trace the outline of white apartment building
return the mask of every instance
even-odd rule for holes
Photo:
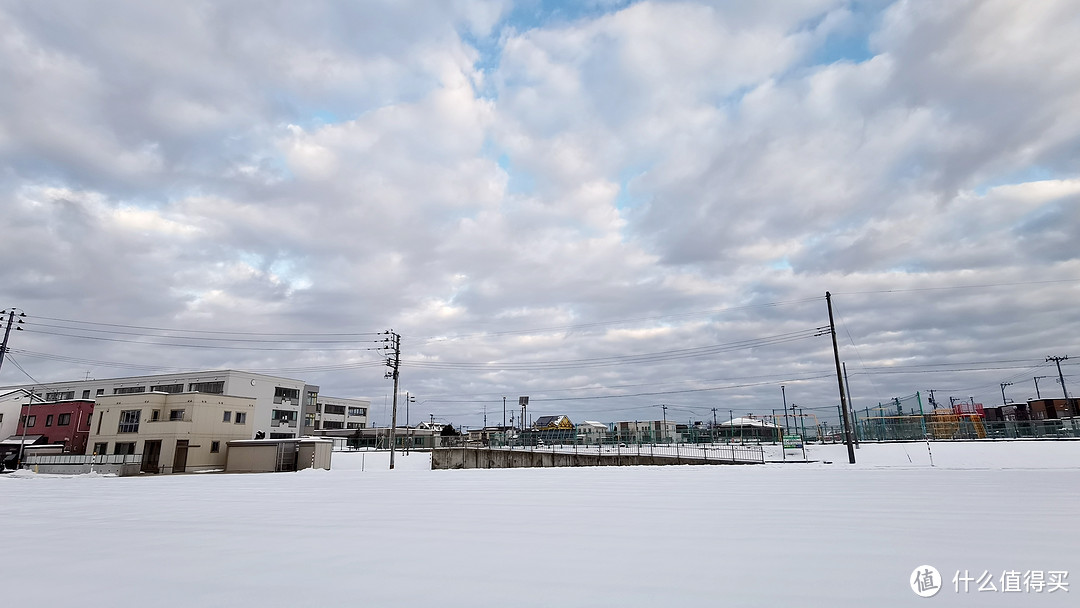
[[[334,405],[343,405],[346,409],[342,424],[366,425],[369,402],[364,400],[323,398],[318,394],[319,387],[307,384],[301,380],[234,370],[204,371],[104,379],[91,379],[16,386],[0,388],[0,440],[14,433],[21,407],[27,402],[27,395],[32,392],[35,402],[74,399],[96,399],[105,396],[158,392],[171,394],[193,392],[253,398],[255,403],[251,418],[253,432],[261,430],[271,439],[288,439],[311,433],[302,426],[302,413],[309,406],[316,407],[320,399]],[[350,416],[350,408],[358,408],[363,413]],[[340,417],[332,415],[336,423]]]
[[[305,407],[305,416],[303,434],[307,435],[319,430],[360,429],[366,428],[368,411],[371,402],[367,400],[340,398],[318,395],[314,412]]]

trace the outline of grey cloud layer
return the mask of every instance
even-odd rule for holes
[[[0,79],[13,84],[0,92],[0,189],[7,229],[0,245],[4,302],[36,315],[154,327],[277,332],[361,332],[393,327],[405,334],[406,360],[429,363],[582,360],[730,343],[824,325],[824,290],[838,291],[854,392],[868,402],[931,388],[954,388],[993,403],[1001,378],[1029,375],[1025,367],[947,377],[870,373],[870,368],[918,363],[1040,359],[1076,346],[1079,212],[1080,63],[1073,52],[1080,22],[1067,3],[796,3],[728,6],[712,3],[637,3],[593,17],[510,28],[502,3],[325,3],[288,5],[185,3],[181,5],[14,3],[0,11]],[[747,385],[727,390],[550,403],[551,412],[607,418],[655,416],[654,403],[676,403],[698,418],[712,406],[764,412],[776,406],[776,385],[786,381],[804,403],[827,406],[838,399],[828,379],[797,381],[831,368],[827,341],[820,339],[639,365],[553,370],[405,368],[404,383],[450,419],[476,425],[480,404],[519,394],[565,398]],[[370,351],[286,353],[154,348],[26,333],[13,348],[92,359],[188,368],[224,366],[291,370],[373,359]],[[335,394],[379,397],[390,390],[375,368],[301,373]],[[78,376],[86,369],[15,353],[17,361],[42,380]],[[815,61],[834,38],[862,36],[871,56]],[[127,372],[102,365],[88,371],[101,377]],[[2,383],[24,380],[5,365]]]

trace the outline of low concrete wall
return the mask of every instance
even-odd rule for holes
[[[432,453],[432,469],[515,468],[602,466],[685,465],[755,464],[741,461],[640,454],[608,454],[580,452],[576,453],[545,450],[515,450],[495,448],[436,448]]]
[[[104,475],[131,476],[140,474],[140,464],[90,464],[35,464],[23,466],[24,468],[40,474],[61,475],[78,475],[92,473]]]

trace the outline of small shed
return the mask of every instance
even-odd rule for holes
[[[333,443],[331,439],[305,437],[303,438],[281,439],[234,440],[228,442],[226,472],[271,472],[294,471],[312,468],[330,469]]]

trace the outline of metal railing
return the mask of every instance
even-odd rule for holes
[[[578,444],[531,445],[521,446],[508,445],[502,447],[488,446],[488,449],[519,450],[558,453],[583,454],[651,456],[722,462],[765,463],[764,448],[759,445],[713,444],[690,444],[678,443],[662,444],[640,443],[631,444],[615,443],[590,445]]]
[[[63,455],[27,455],[23,460],[23,465],[74,465],[91,464],[95,465],[114,464],[141,464],[142,454],[85,455],[81,454],[65,454]]]

